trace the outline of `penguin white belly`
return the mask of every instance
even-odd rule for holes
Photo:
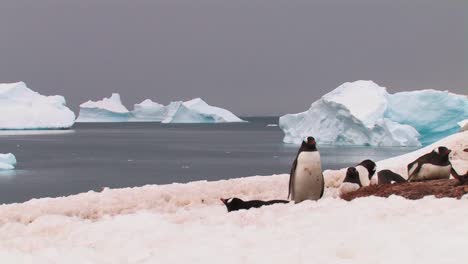
[[[297,203],[306,200],[318,200],[321,196],[322,192],[322,188],[324,188],[324,182],[321,165],[320,155],[318,151],[314,151],[312,152],[304,152],[300,153],[298,157],[296,171],[295,169],[294,187],[292,199]]]
[[[359,179],[363,187],[365,186],[369,186],[370,184],[369,174],[367,169],[363,166],[361,165],[359,165],[355,167],[357,171],[359,174]]]
[[[413,176],[411,180],[414,181],[434,180],[435,179],[448,179],[450,176],[451,169],[451,165],[443,166],[439,166],[427,163],[426,163],[421,166],[421,167],[419,171]]]

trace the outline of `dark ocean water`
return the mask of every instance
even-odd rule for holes
[[[22,202],[33,198],[62,196],[93,190],[100,191],[104,187],[114,188],[140,186],[148,184],[162,184],[200,180],[216,180],[258,175],[268,175],[288,172],[297,150],[297,146],[282,144],[283,132],[277,127],[268,127],[267,124],[276,124],[278,118],[266,118],[246,118],[250,123],[228,124],[195,124],[167,125],[155,123],[84,124],[78,124],[70,131],[47,134],[42,134],[4,135],[11,132],[0,132],[0,153],[12,152],[18,160],[17,170],[10,172],[0,172],[0,203]],[[378,160],[412,151],[412,148],[341,147],[319,146],[324,169],[334,169],[353,165],[366,158]]]

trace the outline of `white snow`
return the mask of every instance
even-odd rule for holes
[[[75,119],[75,115],[70,109],[66,107],[66,103],[64,97],[56,95],[54,96],[45,96],[33,91],[28,88],[24,82],[18,82],[16,83],[10,83],[0,84],[0,129],[6,130],[41,129],[59,129],[70,128],[74,123]]]
[[[9,154],[0,154],[0,170],[13,170],[17,162],[15,156],[11,153],[7,153]]]
[[[461,120],[468,118],[468,101],[467,96],[453,94],[446,91],[427,90],[389,94],[386,89],[371,81],[357,81],[350,83],[345,83],[313,103],[308,111],[296,114],[289,114],[281,117],[279,124],[285,134],[283,141],[287,143],[299,144],[306,136],[313,135],[320,144],[372,145],[377,146],[419,146],[423,144],[428,144],[453,133],[459,130],[457,123]]]
[[[126,122],[130,120],[131,115],[127,108],[122,104],[120,96],[118,93],[112,93],[111,97],[107,98],[97,101],[92,101],[90,100],[80,105],[80,110],[79,115],[76,122]]]
[[[101,192],[90,192],[62,198],[35,199],[25,203],[0,206],[0,257],[4,263],[266,263],[392,263],[459,263],[468,258],[465,242],[468,235],[468,196],[460,200],[429,197],[421,200],[413,201],[394,196],[387,198],[367,197],[348,202],[334,198],[337,190],[329,179],[334,175],[331,170],[324,174],[328,181],[324,199],[296,204],[282,204],[256,209],[228,213],[218,198],[235,196],[245,199],[285,199],[287,195],[288,175],[259,176],[212,182],[201,181],[184,184],[157,185],[120,189],[105,189]],[[457,169],[468,166],[468,153],[459,150],[468,145],[466,132],[457,134],[438,142],[453,149],[455,154],[451,157]],[[414,153],[379,162],[379,166],[386,166],[397,171],[425,150],[419,150]]]

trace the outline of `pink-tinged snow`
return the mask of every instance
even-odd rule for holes
[[[0,206],[0,258],[3,263],[360,263],[461,263],[468,258],[468,252],[465,248],[468,235],[468,196],[460,200],[427,198],[413,201],[394,196],[389,198],[368,197],[348,202],[334,197],[336,193],[332,179],[340,171],[327,171],[325,175],[329,186],[326,190],[325,198],[319,201],[309,201],[298,204],[282,204],[245,211],[227,213],[219,198],[234,196],[246,199],[284,199],[287,195],[288,175],[259,176],[212,182],[193,182],[185,184],[151,185],[141,187],[90,192],[64,198],[31,200],[25,203]],[[453,160],[457,169],[468,167],[468,157],[458,149],[468,145],[467,132],[454,135],[440,142],[454,150]],[[424,151],[420,151],[378,163],[398,170]]]

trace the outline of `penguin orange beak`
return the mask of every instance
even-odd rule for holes
[[[448,155],[451,153],[451,150],[449,149],[448,148],[445,154]]]
[[[224,203],[222,204],[226,204],[227,200],[227,199],[220,198],[220,202],[221,201]]]

